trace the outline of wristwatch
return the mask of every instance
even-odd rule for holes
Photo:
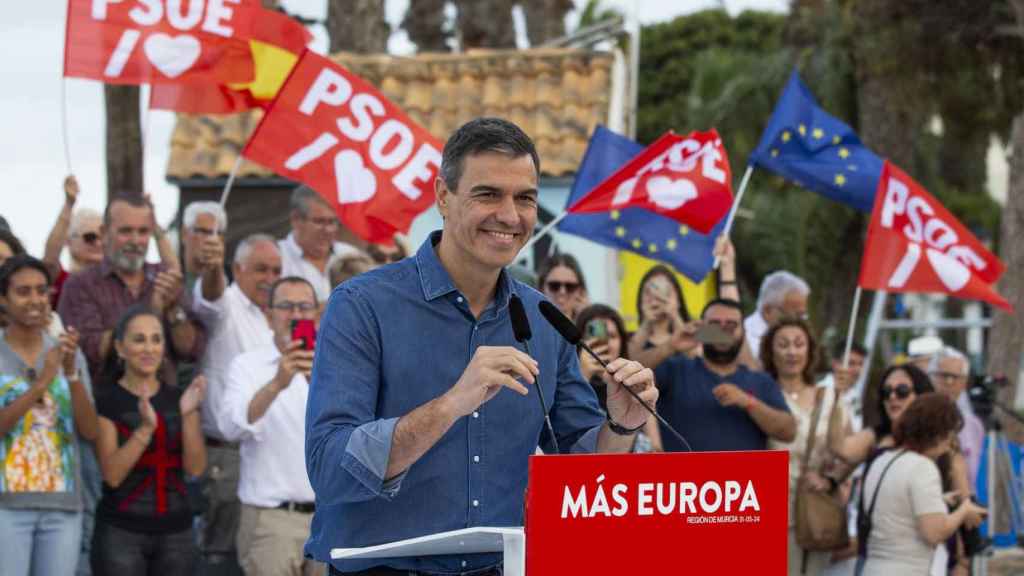
[[[179,306],[175,306],[169,313],[169,318],[171,326],[175,326],[184,322],[187,321],[187,316],[184,310]]]
[[[634,428],[627,428],[616,422],[608,415],[607,422],[610,430],[617,435],[628,436],[632,435],[638,432],[643,428],[645,424],[642,424]]]

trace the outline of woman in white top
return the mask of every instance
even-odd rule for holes
[[[806,489],[824,492],[836,488],[836,482],[822,472],[832,459],[828,447],[836,442],[827,439],[830,418],[835,400],[835,393],[824,393],[815,433],[815,442],[808,460],[807,477],[800,478],[819,390],[826,391],[816,386],[813,371],[817,347],[808,324],[800,319],[789,318],[781,320],[772,326],[762,340],[760,358],[765,370],[779,383],[790,411],[797,420],[798,425],[796,439],[788,443],[769,441],[769,449],[789,450],[789,495],[788,572],[790,576],[820,574],[828,565],[831,553],[827,551],[807,551],[799,547],[796,540],[795,521],[795,502],[798,489]],[[843,433],[848,429],[847,418],[841,404],[836,409],[837,424],[835,434]]]
[[[894,429],[895,448],[877,457],[865,473],[864,510],[870,511],[871,530],[867,540],[866,560],[861,575],[866,576],[927,575],[935,548],[944,542],[963,524],[973,527],[981,523],[986,510],[967,499],[948,503],[956,508],[950,513],[943,495],[940,473],[935,460],[948,451],[963,421],[955,404],[944,395],[932,393],[921,394],[905,411]]]

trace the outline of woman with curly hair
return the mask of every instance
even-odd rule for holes
[[[926,393],[914,400],[901,415],[893,434],[895,449],[878,456],[866,470],[861,501],[871,527],[869,534],[862,534],[863,576],[878,576],[896,574],[928,574],[935,548],[954,535],[961,526],[975,527],[981,523],[987,511],[967,498],[944,500],[941,476],[936,460],[949,452],[963,421],[955,404],[943,394]]]

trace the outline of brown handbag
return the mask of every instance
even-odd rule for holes
[[[806,551],[827,551],[845,548],[849,543],[847,508],[834,489],[828,492],[818,492],[805,487],[805,478],[808,472],[809,461],[815,445],[816,433],[826,390],[818,387],[811,425],[805,453],[802,459],[800,477],[798,481],[795,508],[795,517],[796,539],[799,546]],[[827,438],[831,438],[837,425],[837,410],[839,403],[838,391],[835,391],[835,397],[829,420]]]

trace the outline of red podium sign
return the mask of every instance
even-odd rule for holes
[[[788,488],[788,453],[777,451],[756,452],[535,456],[530,459],[525,529],[527,573],[531,576],[578,574],[786,574],[787,566]]]

